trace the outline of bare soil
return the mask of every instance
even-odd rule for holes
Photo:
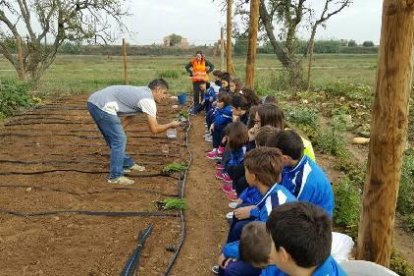
[[[188,161],[184,131],[180,129],[176,140],[168,139],[165,134],[151,135],[147,129],[145,116],[136,116],[134,123],[126,130],[128,138],[128,150],[138,163],[146,166],[147,170],[141,173],[133,173],[129,175],[137,183],[126,187],[108,184],[106,180],[108,168],[108,150],[103,139],[91,119],[86,109],[86,96],[79,96],[70,99],[57,101],[29,111],[6,121],[0,129],[0,259],[1,275],[119,275],[129,256],[136,246],[138,232],[146,228],[147,224],[153,224],[154,229],[145,246],[140,264],[140,275],[161,275],[173,254],[165,248],[177,245],[181,224],[176,212],[164,212],[167,216],[134,217],[90,216],[73,213],[53,213],[44,215],[30,216],[33,212],[84,211],[156,212],[155,201],[179,195],[179,173],[170,177],[158,175],[162,167],[172,162]],[[161,123],[169,121],[179,112],[170,108],[173,102],[158,106]],[[169,153],[162,152],[163,144],[169,147]]]

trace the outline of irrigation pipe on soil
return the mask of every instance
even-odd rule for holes
[[[147,238],[151,235],[153,229],[153,225],[149,224],[145,230],[139,232],[138,237],[138,242],[137,246],[132,253],[125,266],[120,275],[123,276],[133,276],[136,270],[137,264],[139,263],[139,259]]]

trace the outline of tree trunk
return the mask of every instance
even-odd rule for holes
[[[311,37],[309,42],[309,46],[306,54],[310,55],[309,56],[308,64],[307,79],[307,91],[310,91],[311,85],[311,69],[313,60],[314,42],[315,37],[317,28],[317,24],[315,24],[312,29],[312,32]]]
[[[234,67],[232,57],[232,10],[233,0],[227,0],[227,32],[227,53],[226,57],[227,67],[227,72],[229,72],[232,76],[234,73]]]
[[[382,28],[376,88],[372,114],[371,137],[368,160],[368,167],[363,196],[363,205],[358,236],[358,247],[357,258],[372,261],[384,266],[389,266],[392,244],[395,210],[399,186],[402,157],[405,146],[408,121],[408,112],[413,62],[414,32],[414,0],[384,0],[383,7]]]
[[[23,46],[21,37],[19,36],[16,40],[17,55],[18,63],[17,62],[18,66],[17,71],[19,80],[24,81],[25,81],[26,78],[25,75],[26,74],[24,65]]]
[[[254,89],[254,82],[255,64],[257,44],[257,38],[259,15],[259,6],[260,0],[250,0],[250,18],[249,27],[248,44],[246,64],[246,75],[245,86]]]

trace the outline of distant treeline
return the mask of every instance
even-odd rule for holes
[[[188,48],[166,47],[157,45],[143,46],[128,45],[127,52],[129,56],[144,56],[181,55],[193,55],[198,50],[202,50],[206,55],[206,56],[219,55],[219,51],[217,47],[209,46],[196,46]],[[366,46],[358,46],[353,41],[331,40],[320,40],[315,42],[314,53],[359,54],[376,54],[378,51],[378,46],[373,46],[373,42],[365,43]],[[84,45],[66,42],[59,49],[59,53],[64,54],[87,55],[96,55],[119,56],[122,54],[121,45]],[[247,40],[236,40],[234,47],[234,54],[238,56],[246,55],[247,50]],[[267,54],[273,54],[273,49],[270,43],[266,43],[262,46],[258,47],[258,53]],[[302,54],[306,51],[307,43],[304,41],[297,41],[297,54]]]

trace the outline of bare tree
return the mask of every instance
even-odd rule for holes
[[[0,52],[14,67],[22,80],[27,78],[32,81],[37,81],[54,61],[58,49],[64,41],[79,41],[99,37],[104,41],[111,39],[110,30],[110,21],[121,24],[120,18],[126,14],[121,8],[123,0],[18,0],[10,1],[0,0]],[[47,38],[52,38],[51,44],[41,43]],[[40,26],[40,31],[36,32],[34,26]],[[16,50],[21,55],[13,55]],[[14,45],[9,41],[15,41]]]
[[[325,23],[328,19],[337,14],[347,7],[352,3],[352,0],[325,0],[325,4],[320,16],[312,25],[312,29],[311,34],[304,57],[308,57],[306,56],[309,55],[308,63],[307,80],[307,89],[309,92],[311,85],[311,71],[312,61],[314,46],[314,42],[316,33],[318,26]],[[332,8],[331,12],[328,11]]]

